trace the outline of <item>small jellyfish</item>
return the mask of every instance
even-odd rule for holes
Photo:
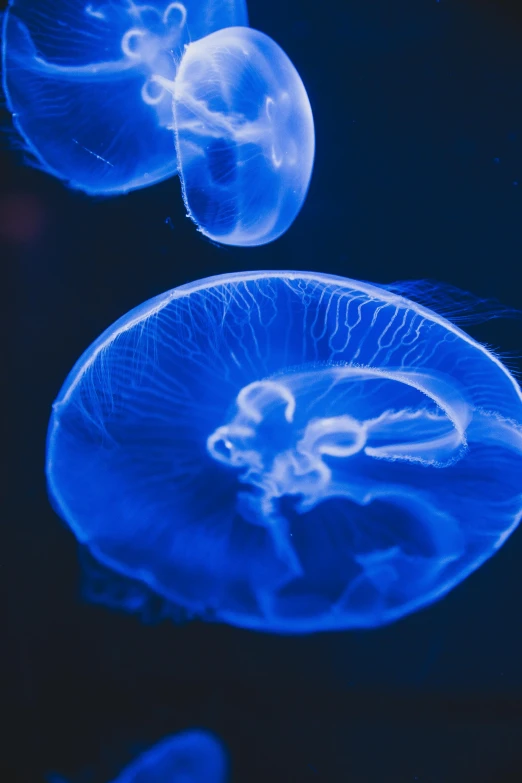
[[[415,290],[410,286],[387,289],[325,274],[287,271],[223,275],[176,288],[138,307],[114,324],[83,355],[69,375],[54,406],[48,434],[47,473],[50,496],[57,510],[97,562],[161,597],[169,605],[186,609],[187,613],[255,629],[284,633],[380,626],[439,599],[491,556],[514,530],[522,514],[522,394],[517,382],[497,357],[444,317],[402,295]],[[442,306],[444,291],[431,286],[431,301]]]
[[[128,765],[112,783],[224,783],[228,778],[228,761],[222,745],[211,733],[201,730],[187,730],[164,739],[140,755]],[[58,783],[58,778],[51,778]]]
[[[2,42],[3,89],[17,129],[34,161],[47,172],[90,194],[116,194],[153,184],[176,173],[177,167],[173,135],[172,100],[154,79],[158,76],[173,80],[184,46],[224,26],[247,24],[246,0],[152,0],[142,3],[131,0],[11,0],[3,21]]]
[[[308,96],[300,77],[289,58],[273,40],[260,32],[243,26],[220,30],[187,46],[174,83],[160,77],[156,82],[172,92],[177,157],[184,201],[190,216],[206,236],[221,243],[245,246],[261,245],[276,239],[288,229],[301,209],[307,193],[313,167],[315,143],[313,118]]]
[[[112,783],[225,783],[228,776],[226,755],[220,742],[209,732],[198,730],[190,730],[169,737],[158,743],[151,749],[143,753],[123,770],[123,771]]]

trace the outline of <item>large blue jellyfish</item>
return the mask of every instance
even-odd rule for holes
[[[119,320],[86,351],[69,375],[54,406],[48,436],[47,475],[54,506],[99,563],[143,583],[172,605],[202,616],[252,628],[286,633],[382,625],[437,600],[492,555],[515,528],[522,514],[522,394],[517,382],[497,357],[443,317],[391,290],[319,273],[257,272],[220,276],[182,286],[145,303]]]
[[[210,733],[200,730],[189,730],[168,737],[140,755],[125,768],[112,783],[224,783],[228,778],[228,761],[221,743]],[[57,783],[59,779],[51,778]]]
[[[150,185],[176,173],[177,169],[173,132],[172,99],[154,80],[157,75],[173,80],[185,45],[225,26],[247,24],[246,0],[144,0],[92,0],[11,0],[3,22],[2,45],[3,86],[9,108],[27,149],[44,170],[68,182],[72,186],[93,194],[115,194]]]

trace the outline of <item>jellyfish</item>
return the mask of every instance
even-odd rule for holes
[[[228,778],[228,763],[223,746],[214,735],[202,730],[189,730],[167,737],[137,757],[114,779],[112,783],[224,783]],[[52,778],[56,783],[60,783],[59,778]]]
[[[51,503],[97,563],[159,596],[166,604],[203,618],[281,634],[375,627],[391,622],[438,600],[496,552],[518,524],[522,513],[522,392],[514,377],[498,357],[445,317],[403,295],[415,290],[410,286],[387,288],[320,273],[285,271],[221,275],[176,288],[141,305],[111,326],[81,357],[66,380],[53,407],[48,434],[46,472]],[[444,291],[431,286],[432,301],[441,304]]]
[[[276,239],[288,229],[301,209],[307,193],[313,166],[315,142],[313,117],[307,93],[299,75],[289,58],[272,39],[260,32],[246,27],[237,27],[220,30],[187,46],[174,83],[160,76],[156,82],[172,95],[177,158],[183,196],[188,213],[204,235],[220,243],[244,246],[261,245]]]
[[[32,9],[17,0],[6,15],[4,26],[4,88],[16,123],[29,149],[47,170],[90,193],[114,194],[149,185],[179,172],[187,212],[205,236],[225,244],[252,246],[268,243],[284,233],[301,210],[309,186],[315,151],[314,123],[308,95],[296,69],[281,48],[270,37],[242,25],[211,31],[226,22],[247,20],[243,0],[226,0],[191,11],[179,1],[160,7],[133,5],[87,6],[77,15],[85,26],[82,33],[70,34],[69,10],[62,23],[52,20],[52,35],[42,20],[43,8]],[[56,37],[55,25],[64,35]]]
[[[45,171],[90,194],[112,195],[147,186],[174,175],[177,170],[173,133],[172,100],[154,79],[158,76],[173,80],[185,45],[227,25],[247,25],[246,0],[153,0],[142,2],[134,0],[60,0],[11,0],[3,20],[2,47],[3,88],[14,123],[32,159]]]
[[[159,742],[151,749],[143,753],[122,771],[113,783],[225,783],[227,776],[227,762],[224,750],[220,742],[209,732],[198,730],[189,730],[169,737]]]

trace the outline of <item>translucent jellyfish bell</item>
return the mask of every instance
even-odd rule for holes
[[[125,768],[112,783],[225,783],[228,778],[228,762],[224,748],[215,736],[203,730],[188,730],[167,737],[140,755],[129,764]],[[52,780],[58,783],[59,779],[53,776]]]
[[[313,116],[307,94],[299,75],[288,57],[270,37],[249,28],[235,27],[220,30],[189,45],[185,50],[172,91],[176,134],[176,149],[183,194],[188,213],[206,236],[225,244],[253,246],[270,242],[286,231],[299,212],[305,199],[312,172],[315,144]],[[170,88],[163,78],[160,82]]]
[[[58,511],[101,564],[146,585],[173,607],[251,628],[284,632],[375,626],[392,621],[441,597],[495,552],[517,525],[522,511],[522,397],[520,387],[500,360],[445,318],[393,291],[352,280],[311,273],[259,272],[216,277],[174,289],[125,315],[96,341],[73,368],[55,404],[48,434],[47,472],[50,495]],[[432,287],[434,302],[443,296]]]
[[[123,770],[123,771],[112,783],[225,783],[227,776],[227,759],[221,744],[215,737],[207,732],[198,730],[189,730],[169,737],[158,743],[151,749],[143,753]]]
[[[141,3],[134,0],[11,0],[3,21],[2,54],[3,85],[8,107],[27,150],[44,170],[91,194],[115,194],[150,185],[176,173],[177,167],[173,138],[171,97],[153,79],[158,75],[172,81],[185,45],[224,26],[248,23],[245,0],[153,0]]]

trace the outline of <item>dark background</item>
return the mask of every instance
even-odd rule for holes
[[[185,216],[177,179],[117,199],[91,199],[26,166],[7,132],[0,156],[0,237],[4,403],[2,409],[6,461],[0,473],[8,497],[2,515],[2,562],[3,594],[1,781],[41,781],[52,770],[77,783],[101,783],[114,777],[135,754],[164,735],[193,725],[212,729],[225,741],[232,758],[232,783],[414,783],[499,783],[522,780],[522,529],[492,559],[441,602],[382,630],[285,638],[203,623],[144,625],[139,619],[81,601],[77,550],[72,535],[48,506],[44,478],[44,445],[50,406],[71,366],[90,342],[124,312],[162,291],[202,276],[244,269],[310,269],[379,282],[408,278],[433,278],[522,307],[522,10],[508,0],[250,0],[250,23],[273,37],[293,59],[309,92],[316,122],[317,156],[310,192],[301,214],[287,234],[272,245],[246,250],[218,247],[202,238]],[[514,355],[509,366],[520,368],[521,322],[494,321],[472,330],[474,336]]]

